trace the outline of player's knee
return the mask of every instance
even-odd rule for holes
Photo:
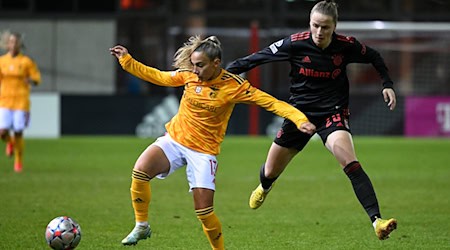
[[[5,140],[7,135],[8,131],[4,129],[0,129],[0,138],[3,140]]]

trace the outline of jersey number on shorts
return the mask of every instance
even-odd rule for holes
[[[217,171],[218,167],[217,161],[213,160],[210,160],[210,165],[211,175],[215,176]]]
[[[342,122],[340,121],[342,121],[341,116],[340,114],[336,114],[326,119],[326,126],[327,128],[331,126],[333,123],[337,123],[336,125],[337,127],[342,126],[343,126]]]

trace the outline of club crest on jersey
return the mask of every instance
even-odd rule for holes
[[[283,40],[280,40],[270,45],[269,47],[273,54],[277,53],[278,51],[278,47],[282,46],[283,42]]]
[[[209,87],[211,90],[211,92],[209,94],[210,98],[216,98],[217,94],[217,93],[219,89],[217,86],[213,85]]]
[[[362,48],[361,49],[361,54],[364,55],[366,54],[366,48],[365,44],[361,44]]]
[[[333,63],[335,66],[339,66],[341,65],[343,60],[343,56],[340,54],[336,54],[332,56]]]
[[[341,69],[335,69],[334,71],[333,69],[332,75],[332,79],[336,79],[340,74],[341,73]]]
[[[280,138],[284,133],[283,129],[281,128],[277,133],[276,138]]]
[[[202,89],[202,87],[201,86],[197,86],[195,89],[196,94],[197,93],[201,93]]]

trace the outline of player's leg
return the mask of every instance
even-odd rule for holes
[[[345,130],[337,130],[328,135],[325,145],[330,152],[334,155],[342,167],[352,184],[355,193],[359,201],[372,221],[374,228],[379,239],[384,239],[388,238],[390,233],[396,228],[397,222],[395,219],[386,220],[382,220],[376,195],[370,179],[361,166],[361,165],[357,160],[354,148],[352,137],[349,131]]]
[[[150,180],[160,174],[169,173],[170,169],[170,161],[161,147],[166,146],[169,142],[162,143],[157,141],[146,149],[139,157],[135,164],[132,175],[132,181],[130,190],[133,209],[134,209],[135,219],[136,225],[130,234],[122,240],[122,244],[127,245],[135,245],[140,240],[146,239],[151,236],[151,230],[148,221],[148,210],[151,199],[151,191]],[[165,140],[161,138],[157,140]]]
[[[282,147],[275,143],[272,143],[267,156],[266,162],[262,166],[260,170],[260,183],[257,187],[252,193],[249,200],[249,204],[250,208],[255,209],[259,208],[263,203],[266,197],[272,189],[273,185],[276,180],[281,174],[293,158],[299,151],[295,149]]]
[[[288,120],[285,120],[281,128],[278,132],[275,139],[270,148],[265,162],[260,169],[260,183],[250,196],[249,203],[250,208],[255,209],[259,208],[262,205],[273,186],[273,184],[281,174],[296,154],[301,151],[308,142],[311,137],[312,136],[299,131],[294,123]]]
[[[203,188],[192,188],[195,210],[197,217],[202,224],[203,231],[207,238],[210,244],[212,249],[217,250],[224,249],[224,240],[221,223],[214,211],[213,202],[214,190]]]
[[[5,152],[6,156],[11,157],[14,155],[14,137],[10,136],[9,131],[7,132],[6,133],[5,139],[6,143],[6,147]]]
[[[203,231],[209,242],[212,249],[224,249],[224,240],[221,223],[214,211],[213,202],[215,190],[215,180],[218,167],[218,161],[214,155],[203,154],[186,148],[184,148],[184,154],[186,158],[187,167],[186,168],[186,174],[190,189],[193,192],[194,206],[197,217],[202,224]]]
[[[10,109],[0,108],[0,138],[6,143],[6,147],[5,152],[8,157],[11,157],[13,154],[13,143],[12,139],[13,139],[10,135],[9,129],[12,127],[13,123],[13,113]]]
[[[14,134],[13,145],[14,151],[13,149],[14,157],[14,170],[17,172],[21,172],[23,168],[23,154],[25,146],[24,140],[23,137],[23,133],[20,131],[15,131]]]
[[[29,112],[20,110],[17,110],[13,111],[13,126],[12,126],[14,133],[13,146],[14,144],[14,170],[17,172],[21,172],[23,167],[23,158],[25,146],[25,144],[23,136],[23,131],[25,130],[29,123]]]

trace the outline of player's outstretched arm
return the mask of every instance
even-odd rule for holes
[[[395,91],[391,88],[384,88],[382,92],[384,100],[387,104],[390,109],[390,110],[394,110],[396,106],[396,98]]]

